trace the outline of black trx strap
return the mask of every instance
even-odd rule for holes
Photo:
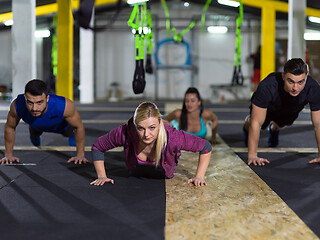
[[[74,18],[76,22],[79,26],[84,28],[86,29],[90,29],[96,31],[101,31],[109,28],[115,21],[119,15],[122,9],[123,0],[118,0],[117,3],[116,7],[116,11],[112,17],[106,25],[101,26],[97,26],[91,27],[90,24],[91,19],[95,3],[95,0],[80,0],[80,3],[79,8],[74,14]]]
[[[90,23],[92,15],[95,2],[95,0],[81,0],[80,2],[79,9],[75,14],[75,16],[74,16],[79,26],[84,28],[86,29],[91,28],[90,25]]]
[[[143,27],[146,20],[146,5],[144,2],[141,6],[137,3],[136,3],[133,9],[130,17],[128,21],[128,25],[134,29],[135,29],[135,52],[136,66],[133,79],[132,85],[134,93],[137,94],[143,93],[146,83],[145,79],[144,58],[144,44],[145,34],[143,30]],[[135,22],[133,21],[136,20]]]

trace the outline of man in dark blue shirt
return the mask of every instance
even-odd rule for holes
[[[257,156],[257,151],[260,134],[260,129],[264,129],[268,128],[269,133],[268,144],[269,147],[277,147],[279,140],[279,130],[283,127],[292,125],[305,105],[309,103],[311,112],[311,117],[314,128],[319,151],[320,151],[320,86],[316,80],[308,76],[308,66],[301,58],[292,58],[284,65],[284,72],[280,73],[272,73],[265,78],[259,85],[251,100],[250,113],[247,117],[243,128],[245,141],[248,147],[248,164],[263,165],[270,162],[268,160]],[[309,163],[320,162],[320,154],[319,157],[310,161]]]
[[[66,137],[69,137],[69,145],[76,146],[77,153],[75,157],[70,158],[67,162],[82,163],[86,163],[87,161],[84,154],[85,136],[85,130],[79,115],[73,103],[70,99],[52,94],[48,94],[47,85],[41,80],[34,79],[28,82],[25,87],[25,93],[18,95],[16,99],[11,104],[4,130],[5,146],[5,157],[1,159],[1,163],[7,163],[19,162],[19,159],[13,155],[13,150],[15,139],[15,130],[21,119],[29,125],[30,137],[32,144],[39,147],[41,143],[41,139],[40,137],[43,132],[50,132],[59,133]]]

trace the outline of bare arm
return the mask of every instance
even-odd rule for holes
[[[182,110],[176,110],[170,113],[165,117],[165,121],[169,122],[169,123],[173,120],[177,120],[178,122],[180,121],[181,111]]]
[[[252,162],[254,165],[264,165],[265,162],[269,163],[270,162],[266,159],[260,158],[257,156],[257,151],[260,135],[261,126],[265,120],[267,111],[267,109],[261,108],[253,104],[252,105],[252,110],[250,118],[249,134],[248,139],[248,164],[249,166]]]
[[[318,111],[311,111],[311,118],[315,134],[318,150],[318,158],[312,159],[314,160],[309,161],[309,163],[316,163],[316,162],[320,163],[320,110]]]
[[[74,103],[70,100],[66,98],[66,104],[64,114],[63,116],[70,126],[74,128],[75,134],[76,148],[77,154],[76,152],[76,157],[72,158],[69,159],[68,162],[72,162],[73,161],[76,163],[80,163],[84,162],[84,163],[88,162],[86,158],[85,157],[84,151],[85,143],[85,129],[83,124],[80,118],[80,116],[74,105]]]
[[[188,183],[192,183],[196,186],[206,186],[207,184],[205,180],[204,179],[205,174],[209,165],[211,156],[211,152],[210,152],[206,154],[200,154],[196,174],[197,175],[193,178],[188,180]]]
[[[15,103],[16,99],[10,104],[10,109],[7,116],[7,120],[4,129],[5,152],[5,156],[6,157],[2,158],[1,163],[11,163],[15,161],[19,162],[19,158],[17,158],[13,156],[13,150],[15,139],[15,130],[20,120],[16,113],[15,107]]]
[[[212,136],[210,142],[212,144],[216,144],[216,136],[218,125],[218,118],[211,110],[207,109],[206,108],[203,112],[203,116],[206,120],[207,121],[211,121],[212,123]]]

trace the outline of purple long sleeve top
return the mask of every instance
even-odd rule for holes
[[[161,157],[160,161],[160,165],[165,173],[166,177],[171,178],[174,176],[175,168],[178,163],[178,159],[181,154],[181,150],[189,151],[194,152],[200,152],[204,147],[206,143],[206,140],[196,136],[185,133],[183,130],[178,131],[165,122],[164,121],[164,125],[167,135],[167,146],[163,148]],[[99,137],[92,146],[92,150],[96,150],[104,152],[113,148],[123,146],[125,154],[127,170],[131,173],[133,173],[137,166],[138,162],[136,156],[136,150],[138,146],[139,141],[139,137],[137,131],[133,122],[133,118],[130,118],[127,123],[116,128],[112,130],[108,133],[103,136]]]

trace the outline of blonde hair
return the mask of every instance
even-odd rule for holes
[[[151,117],[157,118],[160,124],[160,128],[158,134],[156,142],[156,166],[158,166],[160,162],[162,150],[166,145],[167,143],[167,136],[162,119],[161,115],[159,110],[155,104],[151,102],[143,102],[136,108],[133,119],[134,124],[136,125],[142,121],[147,119]]]

